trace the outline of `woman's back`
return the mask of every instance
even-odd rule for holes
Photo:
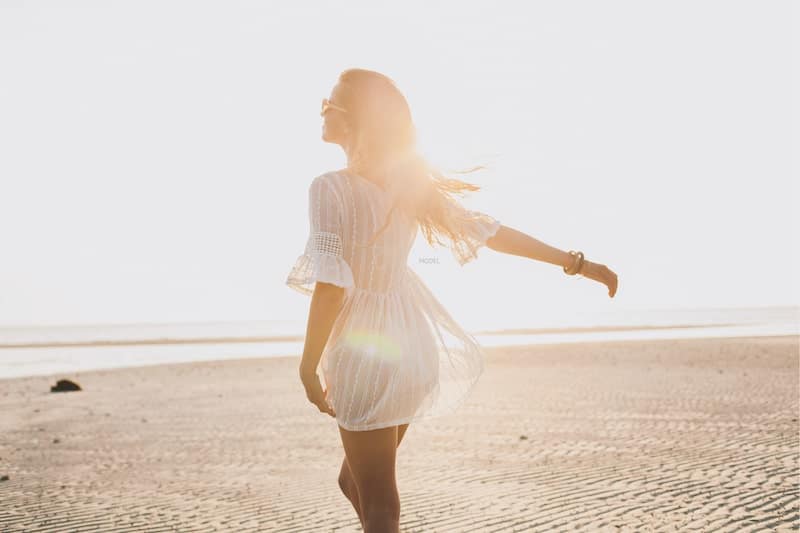
[[[310,232],[305,251],[297,260],[285,282],[294,289],[311,295],[316,282],[320,281],[346,288],[346,295],[320,359],[329,401],[335,412],[338,424],[348,430],[371,430],[452,412],[460,404],[483,371],[483,352],[475,339],[461,328],[408,264],[408,257],[419,229],[417,220],[398,209],[394,210],[387,226],[373,242],[369,242],[384,225],[393,200],[392,192],[360,176],[341,170],[316,176],[309,187],[309,210]],[[479,217],[463,222],[462,230],[468,238],[465,247],[452,251],[462,265],[476,256],[477,249],[500,228],[500,222],[478,212]]]
[[[385,189],[363,177],[344,171],[337,171],[327,175],[335,190],[340,195],[342,210],[343,255],[352,269],[356,288],[379,292],[395,290],[404,279],[410,251],[418,234],[418,222],[401,210],[395,209],[384,231],[370,243],[386,222],[393,198],[392,189]]]

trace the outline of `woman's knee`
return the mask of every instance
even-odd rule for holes
[[[399,517],[400,511],[400,500],[395,478],[392,472],[386,472],[382,473],[375,472],[374,475],[369,475],[363,476],[355,482],[360,498],[362,510],[367,514],[374,514],[387,515],[391,517]]]
[[[349,475],[340,472],[337,481],[339,486],[342,491],[346,491],[350,489],[351,485],[351,480]]]
[[[363,515],[365,519],[386,519],[399,520],[400,512],[400,500],[396,487],[373,488],[370,490],[365,487],[365,490],[358,489],[361,496],[361,507]]]
[[[347,482],[352,480],[352,474],[350,471],[349,466],[346,461],[346,459],[343,459],[339,474],[338,480],[340,484]]]

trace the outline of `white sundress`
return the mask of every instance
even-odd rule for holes
[[[320,358],[321,379],[338,424],[350,431],[371,430],[451,413],[460,406],[484,370],[484,352],[475,338],[461,328],[407,263],[409,253],[418,233],[419,223],[396,207],[390,223],[370,247],[369,240],[382,225],[391,206],[391,191],[346,170],[325,173],[314,178],[309,188],[309,212],[310,232],[304,253],[298,257],[286,280],[288,286],[306,295],[312,295],[316,280],[345,287],[345,299]],[[473,219],[463,223],[467,241],[450,249],[461,266],[477,257],[477,251],[501,227],[499,221],[483,213],[468,210],[454,201],[454,207],[473,215]]]

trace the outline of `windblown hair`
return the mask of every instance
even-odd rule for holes
[[[346,120],[353,135],[353,151],[350,165],[356,168],[377,168],[384,174],[387,186],[393,191],[394,201],[383,225],[365,246],[371,246],[387,227],[396,207],[418,220],[422,232],[429,244],[447,245],[440,237],[449,240],[454,249],[468,246],[462,229],[463,221],[471,219],[469,211],[462,208],[454,196],[463,196],[465,191],[478,191],[479,186],[445,175],[426,160],[417,149],[416,131],[407,101],[391,79],[375,71],[353,68],[341,73],[338,80],[343,89],[340,97],[342,104],[348,111]],[[464,174],[485,168],[479,166],[457,174]]]

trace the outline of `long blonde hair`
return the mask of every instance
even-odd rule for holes
[[[479,191],[479,186],[445,175],[425,159],[417,148],[416,130],[407,101],[394,82],[385,75],[366,69],[352,68],[341,73],[338,80],[343,89],[340,95],[341,103],[348,111],[346,116],[353,140],[351,166],[358,168],[379,167],[384,173],[395,198],[383,225],[364,247],[372,245],[388,226],[393,212],[397,207],[416,219],[422,232],[429,244],[448,245],[439,238],[445,237],[455,249],[465,246],[462,221],[473,218],[468,210],[460,209],[455,195],[463,196],[465,191]],[[454,173],[464,174],[485,168],[479,165],[471,169]]]

